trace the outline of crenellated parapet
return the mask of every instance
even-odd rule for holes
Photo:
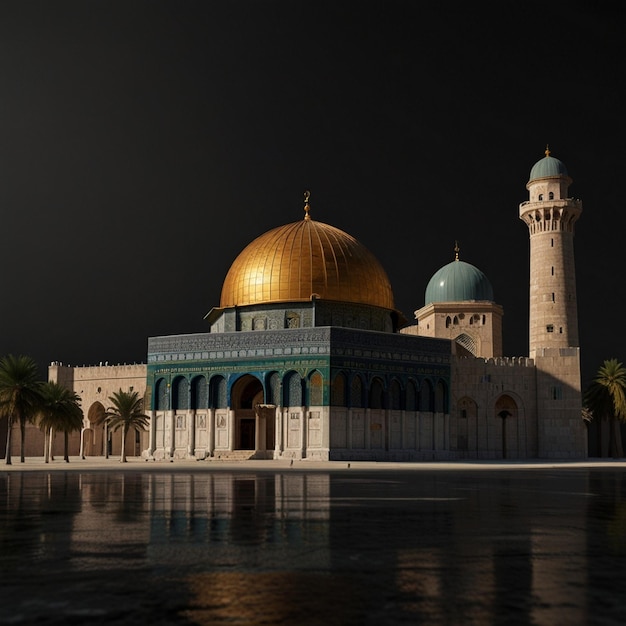
[[[478,357],[474,358],[468,357],[458,357],[457,364],[461,367],[465,367],[469,368],[478,366],[491,365],[498,367],[518,367],[531,368],[535,366],[534,359],[527,357],[505,357],[483,358]]]

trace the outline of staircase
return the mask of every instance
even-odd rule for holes
[[[255,450],[236,450],[232,451],[215,451],[214,456],[206,458],[206,460],[211,461],[246,461],[251,459],[255,454]]]

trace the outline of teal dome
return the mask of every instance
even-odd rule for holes
[[[425,295],[425,305],[436,302],[486,301],[494,301],[493,288],[485,274],[471,264],[459,260],[455,260],[439,269],[431,278],[426,288]]]
[[[550,155],[549,150],[546,150],[546,156],[537,162],[531,169],[529,181],[532,181],[539,178],[561,176],[569,176],[566,168],[562,161],[551,156]]]

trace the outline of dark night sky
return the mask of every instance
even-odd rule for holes
[[[272,228],[303,218],[303,190],[311,189],[311,217],[350,232],[375,254],[389,275],[398,308],[409,318],[422,306],[426,284],[435,271],[453,259],[454,240],[460,243],[462,259],[480,268],[492,281],[496,299],[504,308],[504,345],[507,356],[528,354],[528,231],[518,217],[518,204],[527,199],[527,176],[548,142],[554,156],[564,161],[574,181],[569,194],[584,200],[575,240],[584,384],[606,358],[626,359],[622,328],[624,205],[621,186],[624,164],[626,15],[618,2],[435,2],[398,1],[150,0],[4,0],[0,5],[0,181],[2,288],[0,354],[29,354],[45,368],[52,359],[75,365],[145,361],[148,336],[207,331],[203,316],[219,303],[222,281],[235,258],[251,240]]]

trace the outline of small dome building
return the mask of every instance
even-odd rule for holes
[[[474,266],[458,259],[458,251],[455,260],[439,269],[431,278],[426,288],[425,295],[425,305],[437,302],[494,301],[493,288],[486,275]]]
[[[414,313],[418,324],[403,331],[427,337],[446,337],[456,342],[456,354],[472,356],[493,357],[502,356],[502,324],[503,310],[501,306],[495,303],[492,285],[486,275],[473,265],[459,259],[459,246],[455,245],[455,259],[437,270],[428,283],[425,292],[425,305]]]

